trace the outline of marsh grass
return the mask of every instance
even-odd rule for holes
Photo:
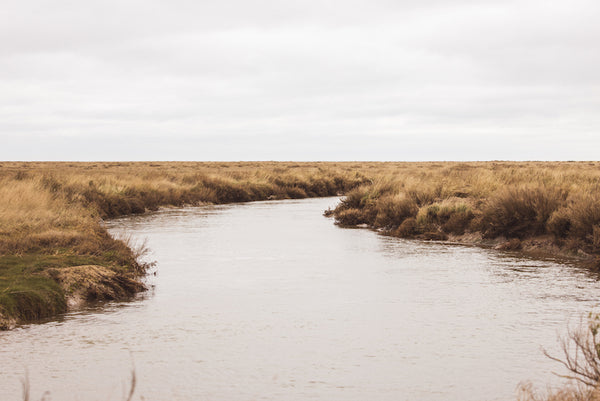
[[[111,238],[102,223],[102,219],[154,210],[164,206],[174,206],[242,202],[259,200],[297,198],[338,195],[366,182],[364,174],[347,165],[331,163],[25,163],[0,163],[0,329],[12,327],[17,323],[41,318],[64,312],[74,297],[80,301],[124,298],[143,288],[139,281],[149,264],[141,262],[143,248],[136,248],[128,238]]]
[[[535,388],[530,383],[526,383],[519,386],[517,394],[517,400],[520,401],[600,401],[600,391],[596,389],[574,384],[568,384],[561,388],[557,389],[549,389],[545,391],[541,391]]]
[[[210,163],[185,162],[59,163],[41,163],[0,162],[0,328],[12,325],[14,321],[47,316],[66,309],[64,299],[74,292],[64,288],[64,283],[74,281],[56,270],[82,266],[101,266],[104,270],[92,269],[98,279],[117,274],[112,280],[120,280],[131,290],[130,281],[144,273],[144,266],[136,261],[139,255],[127,244],[110,236],[102,224],[102,219],[154,210],[166,206],[196,205],[324,196],[345,195],[339,205],[331,212],[338,224],[349,226],[364,224],[395,236],[428,239],[443,239],[476,234],[489,239],[503,238],[510,247],[518,247],[532,239],[554,245],[568,253],[600,256],[600,162],[485,162],[463,163],[450,162],[396,163],[353,162],[337,163],[252,162]],[[108,296],[124,292],[107,288]],[[72,275],[83,274],[83,269],[71,269]]]
[[[330,212],[339,224],[345,226],[364,224],[395,236],[428,239],[443,239],[475,234],[488,240],[505,240],[505,247],[513,247],[526,243],[553,249],[558,249],[567,254],[588,254],[590,260],[600,254],[600,162],[503,162],[449,163],[383,163],[379,169],[370,169],[370,181],[348,192],[337,207]]]

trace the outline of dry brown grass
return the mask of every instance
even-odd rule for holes
[[[400,163],[350,162],[340,163],[250,162],[210,163],[190,162],[38,163],[0,162],[0,316],[37,317],[63,310],[64,306],[36,309],[35,313],[22,313],[18,311],[43,299],[57,299],[47,292],[58,291],[52,283],[42,283],[43,270],[83,265],[104,266],[116,271],[134,275],[137,271],[134,253],[126,246],[109,236],[101,223],[101,219],[170,206],[323,196],[345,193],[346,197],[333,212],[338,223],[346,225],[366,224],[397,236],[436,239],[478,233],[490,238],[505,237],[515,247],[530,238],[544,236],[564,250],[595,255],[600,254],[600,162],[480,162],[468,163],[446,162]],[[33,297],[26,290],[33,283],[41,288],[40,293]]]
[[[367,180],[361,173],[347,166],[334,163],[105,163],[10,163],[0,163],[0,254],[10,254],[66,247],[81,246],[80,253],[93,253],[95,245],[100,251],[105,246],[97,240],[104,232],[98,224],[98,219],[154,210],[161,206],[179,206],[187,204],[243,202],[257,200],[295,198],[335,195],[346,191]]]
[[[519,386],[517,398],[518,401],[600,401],[600,390],[592,388],[570,384],[562,388],[543,391],[536,390],[530,383]]]
[[[565,252],[596,255],[600,254],[600,162],[489,162],[449,163],[392,163],[369,166],[367,175],[372,181],[349,192],[333,213],[340,225],[366,224],[374,228],[380,228],[391,235],[431,239],[443,239],[449,236],[477,233],[489,239],[526,240],[543,237],[549,245],[556,245]]]
[[[209,203],[225,203],[272,199],[299,198],[339,194],[365,182],[366,178],[359,172],[347,165],[331,163],[42,163],[0,162],[0,328],[13,326],[15,322],[34,319],[66,311],[68,305],[64,297],[76,297],[88,300],[121,298],[142,288],[135,281],[143,269],[136,261],[136,254],[129,246],[109,236],[100,219],[157,209],[162,206],[176,206]]]
[[[0,328],[65,311],[67,307],[66,297],[74,295],[84,300],[118,298],[140,289],[136,279],[143,270],[136,262],[136,254],[128,245],[109,237],[100,219],[131,213],[141,213],[163,206],[179,206],[187,204],[222,203],[347,194],[333,213],[338,223],[346,225],[366,224],[396,236],[437,239],[477,232],[490,238],[505,237],[512,248],[520,246],[522,240],[542,236],[566,250],[600,255],[600,162],[581,162],[367,163],[274,163],[187,163],[32,163],[0,162]],[[577,401],[595,401],[600,399],[594,387],[566,388],[541,395],[524,385],[520,400]]]

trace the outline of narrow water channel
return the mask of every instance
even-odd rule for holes
[[[44,391],[51,391],[52,400],[123,400],[133,365],[137,376],[137,397],[148,401],[353,400],[421,400],[452,401],[515,400],[515,387],[525,379],[543,386],[558,379],[551,374],[560,368],[542,355],[541,347],[558,354],[557,336],[595,306],[600,292],[600,281],[585,270],[555,261],[526,259],[517,255],[479,248],[387,238],[365,229],[341,229],[321,214],[338,199],[326,198],[175,209],[109,221],[110,232],[146,239],[152,258],[158,262],[157,275],[149,278],[152,290],[132,302],[111,303],[70,313],[53,320],[0,333],[0,400],[21,400],[21,382],[27,370],[33,399],[38,400]]]

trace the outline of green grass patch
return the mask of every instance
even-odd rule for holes
[[[0,312],[7,318],[15,318],[21,321],[30,321],[65,312],[67,307],[64,291],[57,282],[45,273],[48,269],[53,269],[74,266],[106,263],[106,258],[68,254],[51,255],[37,254],[27,254],[21,256],[11,255],[0,256]]]

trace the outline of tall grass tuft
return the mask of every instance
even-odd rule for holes
[[[414,217],[417,213],[419,209],[417,203],[411,198],[399,194],[395,195],[385,196],[378,200],[376,210],[375,220],[372,222],[375,227],[392,228],[399,227],[407,218]]]
[[[547,234],[546,225],[551,215],[565,203],[565,194],[552,188],[534,187],[527,186],[508,188],[500,191],[489,198],[483,210],[482,228],[485,235],[491,237],[505,236],[509,238],[523,238],[527,236],[533,236]]]

